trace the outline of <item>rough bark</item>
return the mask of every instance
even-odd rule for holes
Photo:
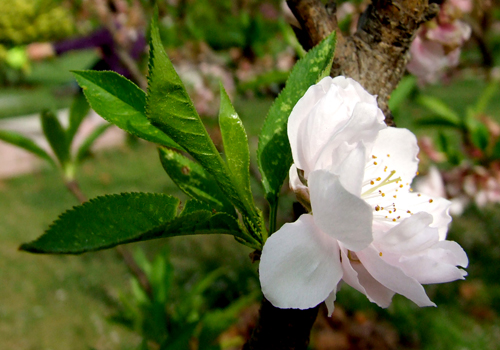
[[[391,93],[396,87],[404,73],[408,58],[408,51],[411,43],[420,25],[434,17],[439,12],[439,6],[435,1],[421,0],[373,0],[361,16],[358,23],[358,28],[355,34],[351,36],[344,36],[337,30],[337,47],[331,76],[343,75],[353,78],[362,84],[370,93],[378,95],[378,104],[386,116],[388,126],[393,124],[392,117],[388,107],[388,101]],[[333,30],[337,29],[337,23],[335,15],[335,6],[330,4],[326,6],[319,0],[287,0],[289,6],[301,25],[302,34],[298,37],[306,37],[308,46],[314,46]]]
[[[267,300],[263,299],[261,306],[258,323],[252,334],[251,339],[244,345],[243,350],[306,350],[308,346],[311,329],[318,314],[319,306],[308,310],[288,309],[280,309],[275,307]]]

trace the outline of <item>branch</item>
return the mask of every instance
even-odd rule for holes
[[[335,6],[325,7],[320,0],[288,0],[287,3],[308,36],[310,43],[315,45],[333,30],[337,30],[337,43],[336,54],[331,72],[332,76],[344,75],[353,78],[365,87],[371,94],[378,95],[378,104],[386,116],[387,125],[393,125],[392,116],[388,107],[388,101],[391,93],[395,88],[404,74],[408,58],[408,50],[421,24],[435,17],[439,10],[439,6],[435,1],[421,0],[373,0],[360,17],[357,31],[354,35],[345,37],[339,32],[335,16]]]
[[[258,323],[252,334],[248,342],[244,345],[243,350],[306,350],[308,346],[311,329],[318,314],[319,306],[308,310],[288,309],[280,309],[275,307],[267,300],[263,298],[261,306]]]

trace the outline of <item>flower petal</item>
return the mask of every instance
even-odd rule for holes
[[[339,175],[339,180],[344,188],[355,196],[360,197],[362,188],[365,168],[365,145],[361,142],[356,145],[356,146],[339,165],[337,169],[330,169],[332,173]]]
[[[438,229],[429,227],[433,220],[433,216],[425,212],[420,212],[405,219],[385,233],[381,234],[377,233],[373,235],[377,244],[383,251],[387,250],[393,253],[404,254],[414,254],[431,247],[439,241]]]
[[[341,259],[343,271],[343,281],[360,292],[366,295],[369,300],[381,307],[386,308],[390,305],[392,298],[395,293],[381,284],[372,277],[360,262],[351,262],[348,256],[346,249],[341,246]]]
[[[327,171],[323,170],[318,170],[311,173],[308,183],[309,187],[312,208],[315,223],[323,232],[340,241],[350,250],[356,251],[366,248],[372,241],[372,228],[373,210],[365,201],[347,191],[341,184],[338,176]]]
[[[374,247],[370,246],[369,247],[357,253],[359,259],[370,275],[387,288],[406,297],[416,303],[419,307],[428,306],[435,306],[435,304],[428,298],[422,285],[416,280],[408,276],[399,268],[386,263],[375,249]]]
[[[393,180],[400,177],[403,184],[411,184],[413,178],[416,174],[418,166],[418,162],[417,155],[419,151],[415,135],[406,129],[394,128],[386,128],[379,132],[372,149],[372,154],[375,158],[372,166],[366,168],[365,180],[384,176],[394,170]]]
[[[430,197],[421,193],[418,194],[414,193],[408,193],[399,198],[398,205],[403,209],[404,213],[408,208],[412,213],[425,212],[430,213],[433,217],[433,223],[429,226],[438,228],[439,236],[439,240],[444,240],[446,237],[448,226],[452,219],[449,213],[451,202],[443,198],[437,197]]]
[[[260,278],[263,294],[273,305],[279,308],[292,308],[305,309],[314,307],[325,300],[336,287],[342,276],[342,270],[340,264],[339,248],[336,240],[321,231],[314,223],[313,216],[304,213],[295,223],[287,223],[267,240],[263,248],[259,270]]]
[[[334,307],[334,303],[336,299],[337,287],[335,287],[333,291],[330,294],[325,301],[325,304],[327,308],[328,312],[328,317],[331,317],[332,313],[333,315]]]

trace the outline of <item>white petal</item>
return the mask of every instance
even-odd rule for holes
[[[415,256],[403,257],[400,260],[399,265],[407,275],[411,276],[423,284],[438,283],[443,283],[465,278],[466,274],[463,270],[456,267],[457,266],[467,267],[468,263],[468,259],[464,251],[456,242],[448,241],[440,241],[431,248]]]
[[[421,307],[426,306],[436,306],[427,296],[424,289],[420,283],[413,278],[408,276],[399,268],[386,263],[375,249],[371,246],[356,254],[366,269],[376,280],[389,289],[408,298]]]
[[[447,263],[463,267],[467,267],[469,262],[466,254],[462,247],[458,243],[451,241],[445,240],[447,241],[441,241],[436,244],[430,252],[430,256],[435,259],[440,259],[447,262]],[[447,254],[442,254],[445,252]]]
[[[324,232],[343,243],[347,249],[356,251],[366,248],[372,241],[372,228],[373,210],[365,201],[347,191],[341,184],[338,176],[324,170],[318,170],[311,173],[308,183],[310,194],[312,210],[316,225]]]
[[[325,301],[326,306],[328,311],[328,317],[331,317],[332,313],[333,315],[334,307],[334,303],[336,299],[337,287],[330,293],[330,294]]]
[[[445,263],[441,261],[430,258],[427,254],[407,257],[402,257],[398,265],[405,273],[406,275],[410,276],[422,284],[429,284],[444,283],[462,279],[464,279],[463,270],[460,269],[453,265]]]
[[[359,101],[354,107],[351,117],[343,127],[339,129],[336,133],[331,135],[328,141],[324,143],[324,147],[320,152],[314,167],[316,169],[323,169],[330,166],[332,160],[331,158],[336,149],[343,143],[353,144],[354,143],[363,142],[369,154],[380,130],[387,128],[384,122],[378,120],[377,115],[380,110],[376,104],[370,104]]]
[[[341,247],[341,258],[343,270],[343,281],[360,292],[366,295],[369,300],[381,307],[386,308],[390,305],[394,292],[382,285],[371,276],[360,262],[351,262],[345,249]]]
[[[365,166],[365,149],[364,145],[361,141],[347,156],[337,169],[331,171],[339,176],[339,180],[344,188],[355,196],[360,197],[363,181]]]
[[[381,247],[381,249],[400,254],[412,254],[421,252],[423,250],[431,247],[439,241],[439,236],[438,229],[429,227],[433,220],[433,216],[425,212],[420,212],[409,217],[403,220],[387,232],[381,235],[378,234],[374,235],[377,245]]]
[[[427,212],[433,216],[433,223],[429,226],[438,228],[439,232],[439,239],[443,241],[446,237],[448,226],[452,219],[449,213],[451,202],[443,198],[437,197],[430,197],[424,194],[409,193],[399,197],[398,205],[404,212],[409,209],[412,213]]]
[[[260,279],[263,293],[268,300],[275,306],[279,308],[292,308],[305,309],[314,307],[325,300],[335,288],[342,276],[342,270],[340,265],[339,248],[336,241],[321,231],[314,223],[313,216],[304,213],[295,223],[287,223],[267,240],[263,248],[259,270]]]
[[[364,179],[372,179],[380,176],[383,178],[392,171],[396,171],[392,179],[400,177],[404,184],[408,183],[411,184],[413,178],[416,174],[418,166],[418,162],[417,155],[419,151],[415,135],[406,129],[394,128],[387,128],[380,131],[372,149],[372,155],[376,157],[374,160],[376,166],[368,168]]]

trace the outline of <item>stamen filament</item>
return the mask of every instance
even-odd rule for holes
[[[396,172],[397,171],[393,170],[386,179],[384,179],[381,183],[374,187],[373,187],[361,194],[361,196],[365,196],[370,194],[374,192],[381,187],[395,182],[401,181],[401,178],[399,177],[395,179],[391,180],[390,179]]]

